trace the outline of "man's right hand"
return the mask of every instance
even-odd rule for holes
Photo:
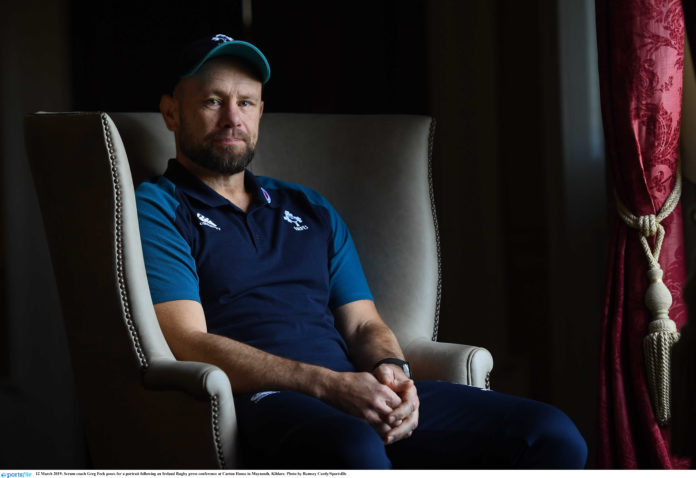
[[[413,381],[407,377],[401,368],[393,365],[383,364],[372,372],[379,382],[385,385],[398,394],[402,401],[401,405],[394,409],[387,419],[388,422],[392,427],[385,438],[385,443],[389,444],[411,436],[413,432],[418,426],[419,414],[419,400],[417,390]]]
[[[375,429],[383,439],[392,428],[388,423],[389,415],[401,404],[402,400],[391,388],[379,382],[375,376],[366,372],[332,372],[323,387],[324,391],[320,396],[323,401],[347,413],[363,419]]]

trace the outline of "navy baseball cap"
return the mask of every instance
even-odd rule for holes
[[[236,40],[224,34],[218,34],[211,37],[202,38],[188,45],[182,51],[178,67],[178,77],[176,81],[192,76],[199,70],[206,61],[219,56],[233,56],[243,59],[256,71],[261,82],[265,84],[270,78],[270,67],[268,61],[260,50],[248,42]]]

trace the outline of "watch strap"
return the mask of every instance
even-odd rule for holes
[[[374,365],[373,370],[374,370],[378,367],[383,364],[391,364],[396,365],[402,368],[402,369],[409,379],[411,378],[411,374],[410,365],[407,361],[401,359],[395,358],[386,358],[379,361]]]

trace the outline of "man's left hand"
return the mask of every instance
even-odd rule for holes
[[[373,373],[379,382],[387,386],[391,389],[402,399],[402,403],[386,417],[386,424],[392,429],[384,435],[385,444],[390,444],[405,438],[410,437],[418,425],[419,411],[419,401],[417,391],[414,382],[406,376],[402,369],[396,366],[388,364],[381,364]]]

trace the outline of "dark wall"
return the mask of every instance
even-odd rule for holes
[[[207,33],[224,33],[256,43],[268,57],[273,73],[265,92],[266,111],[329,113],[407,113],[432,115],[438,121],[433,169],[443,260],[443,287],[440,340],[486,346],[495,356],[494,389],[548,401],[568,412],[592,445],[599,324],[604,210],[597,206],[597,189],[604,193],[603,176],[595,176],[596,184],[574,186],[564,129],[564,55],[559,46],[565,41],[575,45],[594,27],[578,14],[563,14],[570,4],[585,12],[590,0],[456,0],[252,1],[252,24],[242,22],[242,0],[209,0],[180,5],[172,2],[57,0],[30,0],[3,19],[2,91],[4,104],[0,135],[4,175],[5,281],[5,334],[16,346],[10,349],[0,401],[15,417],[26,424],[21,440],[2,440],[0,466],[86,466],[88,462],[82,444],[57,300],[32,185],[25,166],[21,144],[21,115],[38,109],[55,110],[155,111],[181,44]],[[599,235],[581,244],[591,252],[580,259],[574,256],[576,236],[568,207],[585,203],[594,207],[582,217]],[[55,446],[38,458],[25,450],[37,429]],[[32,382],[46,379],[53,389],[39,400],[40,390]],[[46,411],[41,419],[30,416],[29,409],[38,402]],[[45,283],[46,294],[31,294],[37,276]],[[570,56],[582,70],[586,56],[571,49]],[[48,370],[42,368],[42,354],[56,358]],[[563,17],[577,28],[577,38],[569,35]],[[28,60],[49,57],[48,68]],[[14,202],[16,197],[27,198],[18,212]],[[28,347],[38,336],[41,353]],[[33,226],[17,229],[17,220]],[[568,351],[582,351],[582,361]]]
[[[71,4],[71,58],[75,110],[158,111],[159,97],[171,79],[171,69],[181,47],[190,41],[212,33],[225,33],[235,38],[254,42],[266,55],[272,68],[272,79],[264,91],[266,111],[281,111],[327,113],[402,113],[427,114],[425,4],[422,0],[382,1],[361,0],[341,3],[310,0],[295,2],[253,1],[253,25],[248,29],[242,24],[242,0],[205,0],[193,6],[163,8],[163,3],[128,0],[116,2],[97,2],[73,0]]]
[[[0,187],[2,205],[3,229],[3,307],[0,318],[7,340],[0,345],[7,358],[0,382],[0,468],[76,468],[86,466],[87,458],[78,412],[65,334],[61,320],[58,297],[36,197],[24,151],[22,122],[24,114],[37,110],[60,111],[71,108],[67,9],[64,3],[29,0],[4,5],[0,17],[0,161],[3,182]]]
[[[255,2],[252,40],[267,52],[272,67],[273,81],[268,84],[266,101],[269,111],[284,111],[326,113],[397,113],[427,114],[426,60],[427,56],[425,13],[425,2],[417,0],[389,0],[378,2],[366,0],[348,2],[327,2],[313,1],[291,2]]]
[[[66,0],[69,10],[69,31],[70,59],[74,110],[97,111],[158,111],[160,95],[168,84],[171,65],[175,62],[182,46],[211,32],[238,31],[242,30],[241,13],[241,0],[210,0],[186,3],[176,8],[172,2],[158,0],[150,1],[138,1],[132,0],[110,1]]]

